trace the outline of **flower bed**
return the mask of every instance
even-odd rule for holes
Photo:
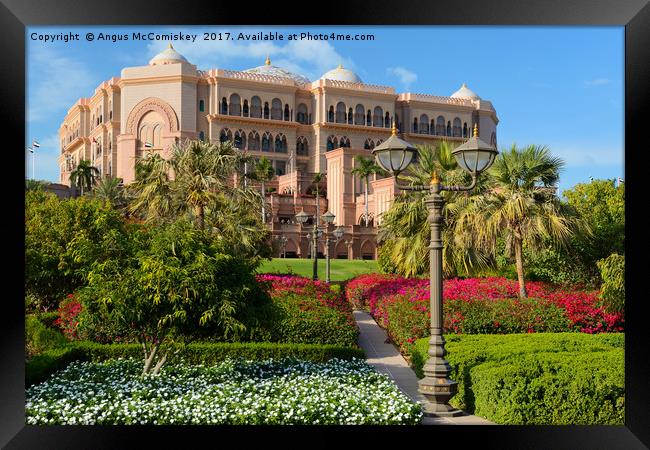
[[[598,292],[564,291],[555,286],[540,282],[527,282],[528,299],[518,299],[518,282],[502,278],[444,280],[443,287],[444,333],[493,334],[576,331],[586,333],[619,332],[624,330],[624,313],[609,314],[598,305]],[[385,329],[406,354],[415,340],[428,335],[430,324],[428,280],[380,276],[364,276],[350,282],[346,291],[352,303],[365,305],[377,322]]]
[[[422,416],[420,406],[409,400],[387,377],[359,359],[348,361],[334,359],[321,364],[292,359],[259,361],[230,360],[211,366],[176,365],[164,367],[159,376],[140,379],[141,360],[114,360],[104,363],[74,362],[45,382],[27,389],[26,418],[28,424],[418,424]]]

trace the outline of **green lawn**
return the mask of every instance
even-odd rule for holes
[[[361,274],[374,272],[378,272],[377,260],[355,260],[331,259],[331,281],[341,281],[353,278]],[[312,259],[290,258],[274,258],[270,261],[264,261],[258,270],[259,273],[292,273],[302,276],[312,278]],[[325,259],[318,259],[318,276],[320,280],[326,280],[326,264]]]

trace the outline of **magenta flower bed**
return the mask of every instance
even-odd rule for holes
[[[518,299],[518,285],[516,281],[502,278],[445,279],[443,287],[444,332],[468,334],[487,333],[565,332],[570,331],[592,333],[624,331],[624,317],[623,313],[609,314],[598,306],[598,291],[564,290],[556,286],[540,282],[530,282],[526,284],[529,298],[524,300]],[[406,348],[417,339],[428,335],[430,323],[429,302],[429,279],[408,279],[392,276],[370,274],[358,277],[347,284],[346,295],[353,306],[365,309],[386,329],[397,344]]]
[[[276,298],[288,292],[299,295],[316,299],[326,306],[330,307],[342,312],[351,313],[352,309],[345,297],[343,292],[333,292],[327,283],[320,281],[314,281],[310,279],[298,276],[288,275],[261,274],[256,276],[257,281],[267,285],[267,291],[272,298]]]

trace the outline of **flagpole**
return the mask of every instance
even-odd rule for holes
[[[32,179],[35,180],[35,151],[32,151]]]

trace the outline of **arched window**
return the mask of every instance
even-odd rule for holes
[[[306,105],[302,103],[298,105],[296,117],[297,122],[301,123],[302,124],[308,124],[308,110]]]
[[[234,140],[233,144],[235,148],[237,148],[241,150],[245,149],[246,145],[246,136],[244,132],[241,129],[236,132],[235,133]]]
[[[413,132],[416,133],[418,132],[418,120],[419,119],[415,118],[413,120]]]
[[[271,146],[272,136],[269,132],[265,132],[262,138],[262,151],[267,151],[265,152],[271,151]]]
[[[200,100],[199,103],[199,110],[200,112],[204,112],[205,108],[204,107],[204,100]]]
[[[467,130],[468,132],[467,125],[466,121],[463,125],[463,129],[462,134],[463,132],[462,136],[465,138],[467,138]]]
[[[220,135],[220,142],[223,143],[230,141],[232,142],[232,135],[231,131],[227,128],[225,128],[221,130]]]
[[[382,139],[378,139],[376,143],[375,144],[376,146],[380,145],[383,141]]]
[[[296,154],[302,156],[308,156],[308,151],[309,147],[307,139],[302,136],[297,139],[296,148]]]
[[[248,141],[248,149],[250,150],[259,151],[260,149],[260,137],[258,133],[254,131],[249,132]]]
[[[366,116],[366,126],[372,126],[372,114],[371,110],[368,110]]]
[[[347,123],[349,124],[353,124],[353,114],[354,116],[353,109],[351,108],[349,108],[347,116]]]
[[[365,143],[364,144],[364,149],[373,150],[375,146],[374,141],[370,139],[366,139]]]
[[[262,116],[262,106],[261,99],[257,96],[255,96],[251,98],[251,106],[250,117],[255,118],[261,118]]]
[[[419,122],[419,133],[424,134],[428,134],[429,132],[429,119],[427,115],[423,113],[420,117]]]
[[[270,115],[270,111],[269,107],[268,102],[265,102],[264,105],[263,114],[263,118],[265,119],[269,119]]]
[[[199,139],[200,141],[204,141],[205,138],[204,133],[205,132],[201,131],[199,133]],[[110,149],[110,141],[109,143],[109,151]]]
[[[345,147],[349,148],[350,146],[350,140],[345,136],[341,138],[339,145],[341,147]]]
[[[374,108],[373,117],[373,126],[376,127],[383,127],[383,109],[378,106]]]
[[[431,119],[429,131],[430,134],[436,134],[435,119]]]
[[[336,148],[338,148],[338,141],[336,137],[334,136],[329,136],[327,142],[327,151],[330,151]]]
[[[244,100],[243,105],[242,111],[244,117],[249,117],[249,107],[248,100]]]
[[[284,119],[285,121],[289,121],[290,119],[290,112],[289,105],[287,104],[285,104],[284,111]]]
[[[451,123],[449,120],[447,123],[446,132],[446,136],[451,136]]]
[[[275,97],[272,101],[271,106],[271,119],[278,120],[282,120],[282,103],[280,99],[276,98]]]
[[[443,116],[438,116],[436,120],[436,135],[444,135],[445,133],[445,120]]]
[[[343,102],[339,102],[336,106],[336,123],[346,123],[346,106]]]
[[[452,135],[455,137],[461,137],[462,134],[461,121],[459,118],[455,118],[453,122]]]
[[[491,134],[490,145],[496,148],[497,145],[496,134],[497,133],[493,132]]]
[[[332,106],[330,106],[328,113],[328,122],[334,122],[334,107]]]
[[[224,97],[222,98],[221,107],[221,113],[224,114],[228,114],[228,105],[226,97]]]
[[[241,116],[241,100],[239,95],[237,94],[232,94],[230,97],[230,105],[229,109],[230,111],[229,115],[234,116]]]
[[[390,116],[389,112],[386,112],[384,122],[384,127],[386,128],[390,128],[391,126]]]
[[[286,137],[281,133],[275,137],[275,152],[284,153],[288,152],[287,151],[287,144]]]
[[[365,109],[363,105],[359,104],[355,106],[354,124],[357,125],[365,125]]]

